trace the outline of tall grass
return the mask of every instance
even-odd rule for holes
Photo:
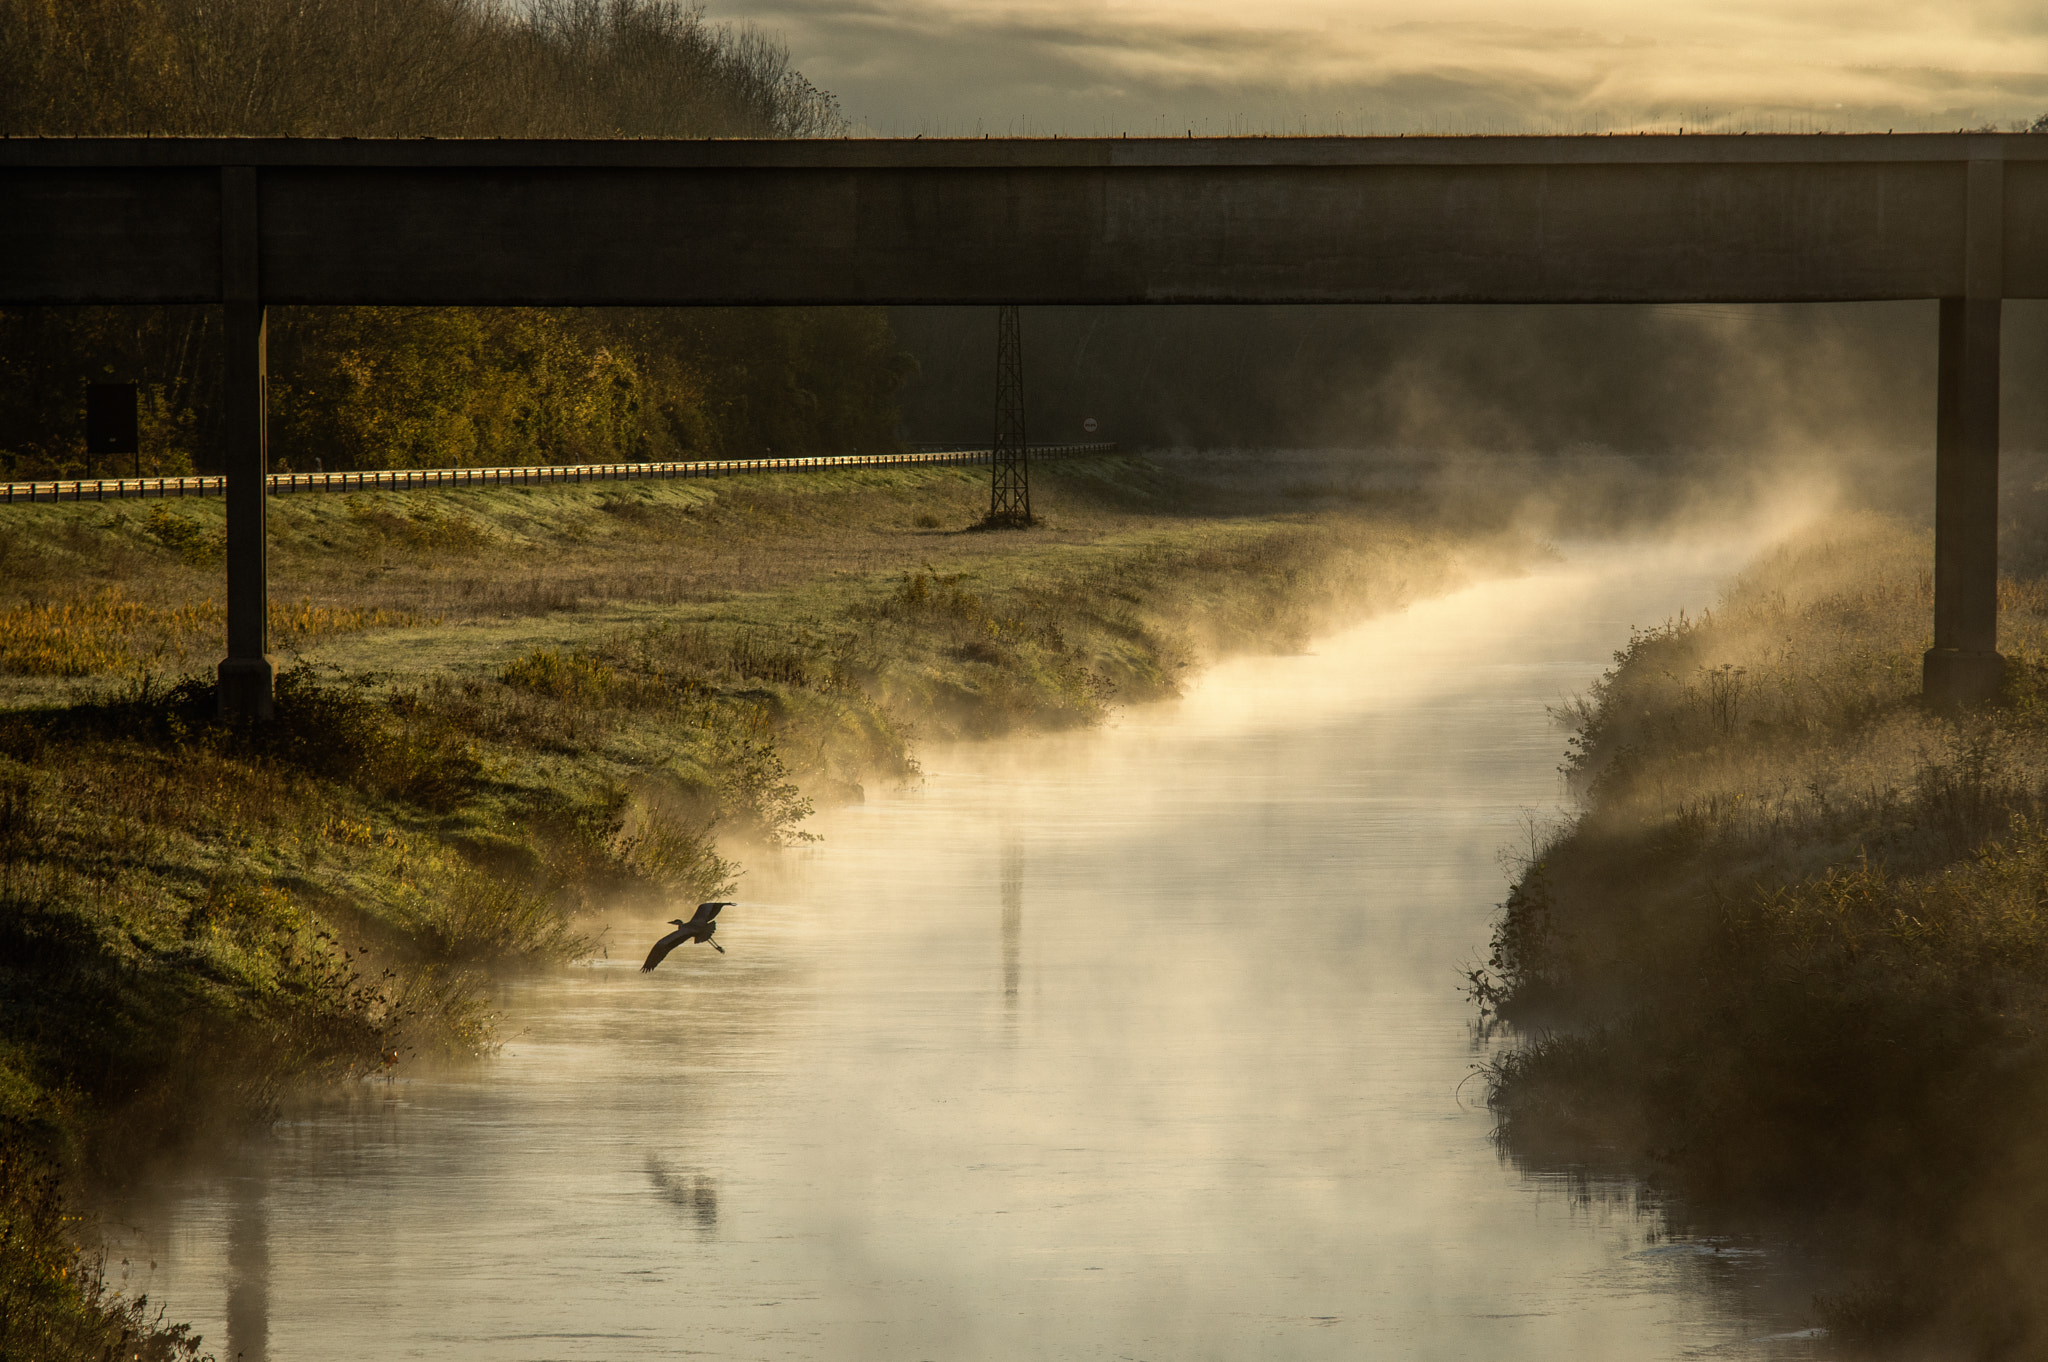
[[[1578,731],[1567,768],[1586,800],[1578,820],[1538,855],[1504,907],[1488,963],[1471,975],[1479,1002],[1535,1029],[1532,1040],[1491,1067],[1492,1094],[1508,1147],[1540,1162],[1595,1143],[1645,1162],[1702,1204],[1796,1206],[1821,1215],[1867,1283],[1830,1295],[1824,1309],[1845,1330],[1874,1327],[1944,1338],[1989,1355],[2034,1356],[2048,1343],[2048,1304],[2037,1288],[2048,1259],[2048,1180],[2038,1163],[2038,1131],[2048,1105],[2048,725],[2038,658],[2048,619],[2041,582],[2005,583],[2001,646],[2015,658],[2001,702],[1974,714],[1931,711],[1918,698],[1919,661],[1932,611],[1926,535],[1874,517],[1848,517],[1790,544],[1751,567],[1711,615],[1639,634],[1592,694],[1567,712]]]
[[[180,670],[224,648],[225,612],[212,598],[189,604],[161,605],[128,599],[120,589],[108,587],[82,599],[58,603],[25,603],[0,612],[0,673],[25,676],[86,677],[145,669]],[[412,614],[367,606],[334,606],[275,600],[267,605],[272,638],[289,649],[338,634],[376,628],[416,626],[424,622]]]

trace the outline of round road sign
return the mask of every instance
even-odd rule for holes
[[[1094,417],[1085,418],[1082,424],[1083,430],[1088,433],[1094,433],[1098,428],[1098,423]]]

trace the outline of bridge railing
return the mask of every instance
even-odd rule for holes
[[[461,487],[665,479],[838,468],[987,463],[992,455],[986,448],[918,449],[907,453],[629,463],[275,473],[266,478],[269,493],[398,491]],[[224,496],[227,479],[216,476],[46,480],[0,483],[0,503]],[[1069,457],[1114,452],[1114,442],[1031,446],[1032,458]]]

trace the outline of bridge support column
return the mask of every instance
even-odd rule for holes
[[[1969,163],[1965,296],[1940,301],[1936,452],[1934,645],[1923,660],[1923,697],[1943,706],[1974,705],[1995,697],[2003,677],[2003,660],[1997,651],[1997,547],[2002,265],[2002,161],[1974,160]]]
[[[267,652],[267,320],[260,294],[257,252],[257,184],[253,167],[228,167],[222,171],[222,234],[226,372],[224,387],[227,556],[227,654],[217,669],[219,710],[223,717],[272,717],[274,667]]]

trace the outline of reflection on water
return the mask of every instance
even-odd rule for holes
[[[270,1265],[267,1232],[268,1209],[265,1184],[259,1176],[242,1176],[229,1179],[226,1189],[230,1198],[227,1229],[226,1358],[244,1362],[264,1362],[268,1358]]]
[[[1023,866],[1022,846],[1013,840],[1004,849],[1001,890],[1002,906],[1002,927],[1003,990],[1007,1011],[1014,1017],[1017,1002],[1021,965]]]
[[[672,1205],[687,1213],[700,1237],[709,1237],[715,1234],[718,1221],[718,1201],[715,1181],[701,1172],[679,1173],[651,1153],[647,1161],[648,1178],[657,1194]]]
[[[1646,551],[1592,554],[1531,579],[1483,586],[1321,642],[1312,655],[1228,663],[1178,704],[1128,713],[1111,730],[926,751],[924,784],[820,817],[825,842],[755,866],[719,934],[730,953],[681,952],[650,976],[636,962],[671,911],[615,919],[614,955],[506,988],[506,1048],[493,1062],[352,1089],[295,1110],[260,1149],[261,1183],[195,1172],[109,1218],[136,1227],[131,1283],[233,1347],[282,1359],[743,1357],[750,1358],[1615,1358],[1814,1356],[1797,1264],[1769,1243],[1675,1237],[1631,1185],[1515,1169],[1498,1158],[1470,1071],[1493,1042],[1475,1035],[1457,972],[1481,953],[1502,883],[1495,856],[1529,812],[1555,808],[1561,739],[1545,707],[1595,677],[1631,626],[1705,604],[1732,558],[1684,561]]]

